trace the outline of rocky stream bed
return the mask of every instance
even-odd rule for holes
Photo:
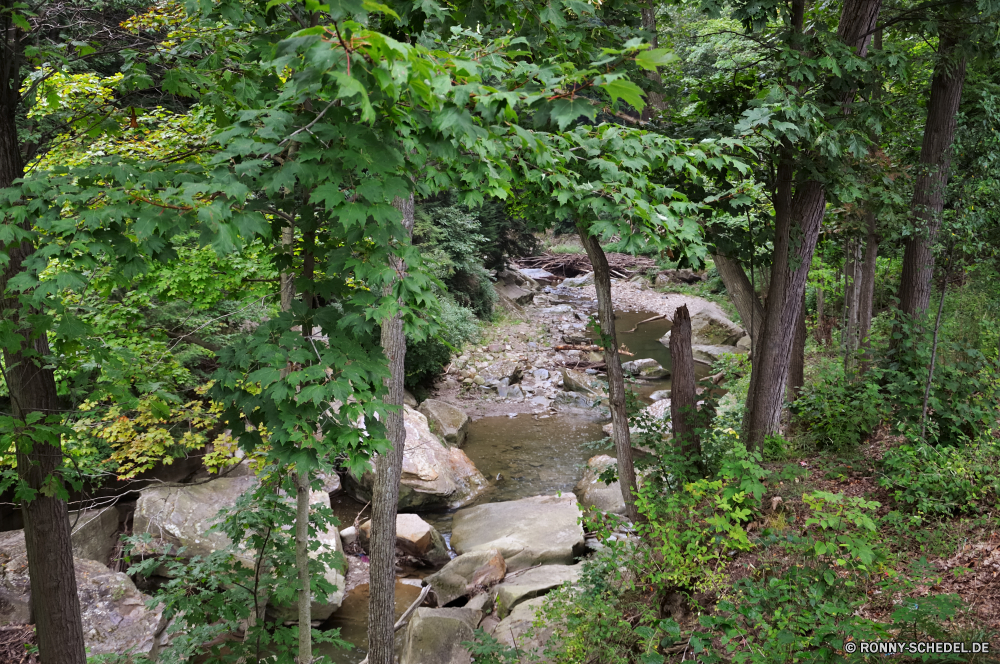
[[[491,329],[487,343],[466,350],[453,360],[427,400],[408,399],[404,417],[407,435],[397,527],[397,614],[402,614],[429,584],[431,591],[397,635],[401,664],[465,664],[470,658],[462,646],[479,626],[522,652],[541,646],[545,630],[525,642],[535,611],[549,590],[579,578],[581,559],[598,543],[587,538],[578,518],[587,507],[620,513],[624,509],[619,488],[596,479],[616,459],[598,451],[609,425],[602,355],[595,351],[586,323],[597,305],[590,274],[562,281],[541,270],[502,272],[496,286],[511,321]],[[161,608],[147,608],[146,597],[117,565],[110,569],[119,535],[125,528],[148,533],[167,551],[185,547],[186,555],[204,554],[230,545],[223,534],[208,531],[216,512],[253,488],[257,479],[242,467],[220,479],[145,488],[136,502],[73,515],[76,568],[87,642],[91,654],[134,652],[155,654],[169,639]],[[629,366],[640,396],[660,418],[669,412],[669,354],[665,342],[674,310],[685,303],[692,313],[696,363],[704,375],[719,352],[746,352],[746,335],[717,305],[699,298],[658,292],[643,279],[613,283],[619,340],[632,354]],[[313,614],[320,629],[338,628],[355,650],[318,650],[336,663],[355,664],[365,657],[367,606],[367,504],[374,478],[370,472],[360,477],[330,475],[312,501],[331,506],[342,524],[321,535],[322,547],[346,553],[347,569],[329,571],[328,580],[340,589],[327,603],[313,605]],[[0,626],[25,623],[30,599],[23,531],[0,532]],[[276,620],[295,620],[290,612],[271,612]]]

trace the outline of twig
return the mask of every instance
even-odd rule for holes
[[[636,332],[638,327],[642,324],[666,318],[666,314],[662,314],[645,319],[639,322],[631,329],[621,333],[632,333]]]

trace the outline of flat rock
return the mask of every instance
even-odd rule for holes
[[[422,607],[415,611],[406,629],[400,660],[400,664],[470,664],[472,660],[469,652],[461,643],[473,640],[475,629],[482,618],[482,611],[463,608],[440,608],[436,609]]]
[[[594,397],[602,397],[607,395],[605,383],[595,376],[589,375],[584,372],[566,368],[561,369],[563,380],[563,389],[567,391],[575,392]]]
[[[519,500],[486,504],[460,510],[454,515],[451,543],[453,549],[460,554],[489,549],[498,549],[505,559],[509,572],[539,564],[571,564],[584,549],[584,531],[578,521],[581,515],[575,496],[569,494],[560,496],[536,496]]]
[[[531,303],[534,297],[534,293],[530,290],[527,290],[518,285],[505,283],[496,285],[495,288],[498,293],[520,305],[526,305]]]
[[[665,369],[655,360],[651,358],[645,358],[622,363],[622,367],[623,371],[631,375],[649,379],[656,379],[665,377],[671,374]]]
[[[398,514],[396,518],[396,543],[403,551],[432,565],[440,565],[446,563],[450,560],[447,545],[439,531],[416,514]],[[370,540],[371,520],[361,523],[359,530],[361,539],[366,548]]]
[[[493,595],[498,614],[502,618],[507,616],[517,605],[526,600],[538,597],[565,583],[573,583],[580,579],[583,562],[575,565],[546,565],[525,571],[497,586],[494,590]]]
[[[693,344],[692,349],[693,359],[697,362],[708,365],[712,365],[721,358],[722,354],[745,354],[750,351],[745,348],[741,348],[737,346],[717,345]]]
[[[599,479],[601,474],[608,469],[617,466],[616,459],[608,455],[598,455],[589,460],[583,477],[575,486],[574,491],[582,507],[587,508],[592,507],[598,510],[619,514],[625,514],[625,505],[621,490],[620,482],[616,481],[610,484],[606,484]]]
[[[705,308],[691,315],[692,339],[692,344],[717,345],[735,345],[746,333],[742,328],[724,316],[719,316],[714,310]]]
[[[427,418],[431,431],[440,437],[446,444],[456,447],[460,447],[464,444],[469,424],[469,416],[461,409],[444,401],[433,399],[426,399],[417,410]]]
[[[146,601],[150,598],[138,591],[131,579],[124,573],[111,571],[106,565],[94,560],[74,557],[74,570],[76,577],[85,642],[90,655],[129,653],[156,655],[158,639],[166,625],[162,605],[152,609],[146,608]],[[0,563],[2,567],[0,579],[0,626],[27,622],[30,603],[30,583],[23,531],[8,531],[0,535]]]
[[[545,662],[542,654],[554,631],[553,627],[545,625],[538,627],[534,625],[545,602],[545,597],[539,597],[519,603],[509,615],[493,628],[492,633],[498,642],[509,647],[516,647],[523,657],[522,661]]]
[[[495,385],[505,378],[510,385],[516,382],[521,378],[522,370],[518,362],[511,360],[501,360],[491,364],[480,371],[479,374],[484,380],[486,385]]]
[[[579,276],[563,280],[561,285],[567,287],[581,287],[595,284],[594,283],[594,272],[589,272]]]
[[[654,402],[659,401],[665,399],[669,399],[671,396],[671,390],[667,389],[668,390],[658,390],[650,394],[650,399]]]
[[[474,593],[478,589],[491,586],[502,580],[505,576],[507,567],[501,552],[496,549],[482,549],[460,555],[446,564],[441,570],[425,579],[427,584],[432,587],[440,605],[445,605],[460,597]]]
[[[111,554],[118,540],[119,524],[119,513],[116,507],[112,506],[106,508],[69,513],[69,519],[72,530],[71,539],[74,557],[98,561],[106,565],[110,562]]]
[[[406,436],[399,500],[399,508],[416,510],[460,507],[472,501],[487,488],[488,482],[462,450],[446,446],[430,431],[427,419],[423,414],[408,407],[404,407],[404,421]],[[372,462],[361,478],[347,477],[346,488],[351,495],[363,503],[369,501],[374,483],[374,468]]]
[[[518,271],[523,275],[535,281],[545,285],[552,285],[560,279],[555,275],[543,269],[537,268],[522,268]]]
[[[737,347],[749,351],[751,350],[751,345],[752,341],[750,335],[745,335],[738,340],[736,344]]]

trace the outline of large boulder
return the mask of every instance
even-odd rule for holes
[[[509,647],[514,647],[525,658],[521,661],[534,661],[543,662],[548,661],[541,657],[546,645],[554,632],[554,628],[550,626],[535,627],[534,623],[539,619],[539,613],[545,604],[545,597],[538,597],[523,602],[517,605],[510,614],[494,627],[492,633],[498,642]]]
[[[692,337],[692,343],[696,344],[717,345],[735,345],[746,333],[742,328],[712,308],[707,307],[691,315]]]
[[[460,555],[448,563],[438,572],[425,578],[425,582],[433,588],[439,605],[443,606],[460,597],[473,594],[479,589],[489,587],[501,581],[505,576],[507,567],[501,551],[494,549],[483,549]]]
[[[505,558],[508,570],[513,571],[539,564],[569,564],[584,551],[584,532],[579,520],[581,513],[575,497],[569,494],[560,496],[536,496],[519,500],[486,504],[459,510],[454,516],[451,544],[459,554],[497,548]]]
[[[649,379],[656,379],[665,377],[671,374],[665,369],[655,360],[651,358],[645,358],[622,363],[622,368],[624,372],[634,376]]]
[[[598,455],[589,460],[583,477],[575,486],[574,491],[582,507],[587,508],[592,507],[598,510],[618,514],[625,514],[625,505],[620,484],[617,480],[609,485],[600,480],[601,473],[617,465],[616,459],[608,455]]]
[[[469,651],[461,644],[474,640],[474,631],[482,617],[482,611],[463,608],[443,608],[435,609],[422,607],[415,611],[406,630],[399,664],[470,664],[472,660]]]
[[[723,354],[745,354],[750,351],[746,348],[742,348],[738,346],[696,344],[692,344],[692,353],[694,361],[702,364],[711,366],[720,359]]]
[[[443,439],[445,443],[454,447],[461,447],[465,441],[469,423],[469,417],[463,410],[449,403],[434,399],[427,399],[419,406],[418,411],[426,417],[432,431]]]
[[[505,581],[496,587],[493,592],[494,600],[498,614],[502,618],[508,615],[512,609],[524,601],[541,596],[565,583],[573,583],[580,579],[583,562],[575,565],[546,565],[525,571]]]
[[[458,508],[471,502],[487,488],[488,482],[462,450],[447,447],[430,431],[427,419],[422,413],[404,406],[404,421],[406,436],[398,507],[405,509],[423,510],[441,508]],[[371,462],[361,478],[347,477],[346,488],[352,495],[363,503],[371,500],[374,483],[374,466]]]
[[[176,553],[182,549],[185,557],[202,556],[231,547],[232,542],[225,534],[211,527],[219,521],[217,514],[221,509],[233,507],[242,495],[255,489],[259,480],[254,476],[217,478],[202,484],[148,487],[142,491],[136,506],[133,529],[135,533],[151,533],[159,551]],[[318,620],[327,618],[339,607],[343,599],[345,582],[343,573],[337,569],[327,569],[326,579],[338,589],[324,602],[312,602],[313,617]],[[319,549],[309,552],[313,556],[344,551],[338,529],[332,526],[317,535],[320,545]],[[317,491],[310,494],[311,503],[330,507],[329,493]],[[243,555],[237,552],[237,557],[246,565],[251,567],[256,563],[250,553]],[[278,611],[284,619],[294,619],[295,611],[286,607]]]
[[[70,513],[69,518],[72,530],[71,539],[74,556],[85,559],[93,560],[106,564],[110,562],[111,554],[118,541],[119,523],[119,511],[114,505],[101,509],[96,509]]]
[[[671,402],[671,398],[664,398],[656,401],[643,409],[644,413],[654,420],[661,420],[666,419],[670,416]],[[613,425],[610,423],[603,426],[602,429],[609,437],[613,434]],[[631,426],[630,433],[635,434],[642,433],[646,428],[639,426]],[[670,430],[670,425],[668,421],[666,429]]]
[[[431,565],[441,565],[451,560],[446,543],[438,530],[415,514],[398,514],[396,518],[396,545],[404,552],[409,555],[422,560]],[[366,549],[370,540],[371,521],[366,521],[359,527],[362,542]]]
[[[594,283],[594,272],[589,272],[576,277],[565,279],[560,285],[570,287],[581,287],[595,284]]]
[[[162,605],[150,610],[145,605],[150,598],[138,591],[131,579],[124,573],[111,571],[106,565],[94,560],[74,557],[74,568],[86,647],[92,655],[135,653],[156,655],[159,639],[166,625]],[[9,531],[0,535],[0,625],[23,624],[29,619],[30,583],[23,531]]]
[[[527,290],[518,285],[502,283],[494,286],[497,293],[513,301],[519,305],[526,305],[531,303],[534,297],[534,293],[530,290]]]

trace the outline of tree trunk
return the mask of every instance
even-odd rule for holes
[[[954,134],[966,69],[965,59],[954,61],[953,57],[959,45],[956,36],[947,33],[940,36],[939,57],[932,81],[928,110],[911,208],[917,232],[908,238],[905,245],[901,279],[898,296],[900,311],[908,317],[920,318],[928,308],[934,264],[932,249],[939,229],[949,175]]]
[[[301,586],[298,599],[298,619],[299,633],[298,664],[312,664],[311,615],[311,584],[309,566],[309,522],[310,500],[310,484],[308,470],[297,470],[295,474],[296,492],[295,557],[298,576]]]
[[[845,323],[842,336],[845,374],[849,375],[854,372],[856,364],[856,354],[858,347],[858,330],[861,262],[860,257],[860,247],[856,239],[849,239],[846,246],[847,252],[845,267]]]
[[[406,346],[401,316],[397,314],[381,323],[381,346],[389,362],[390,376],[387,382],[386,405],[393,409],[386,415],[386,428],[391,447],[384,453],[376,456],[371,516],[370,587],[369,609],[368,660],[371,664],[394,664],[395,576],[396,520],[398,508],[398,498],[406,436],[403,415],[404,380]],[[402,222],[408,237],[412,237],[415,209],[415,201],[412,193],[408,199],[395,199],[393,204],[402,214]],[[405,276],[405,263],[394,256],[389,262],[400,280]]]
[[[929,397],[932,384],[936,361],[936,355],[939,339],[939,333],[947,287],[948,279],[950,275],[952,267],[950,259],[948,266],[945,272],[940,295],[939,306],[934,327],[931,358],[923,397],[921,423],[921,439],[925,439],[926,431],[926,421],[929,403]]]
[[[692,350],[692,333],[690,316],[686,304],[675,310],[671,329],[670,348],[672,365],[671,400],[671,416],[674,444],[678,446],[687,458],[694,458],[701,462],[701,449],[698,428],[696,383]]]
[[[807,334],[805,296],[805,291],[803,290],[802,302],[797,320],[795,334],[793,341],[790,362],[786,399],[789,403],[795,401],[804,385],[804,369],[805,363],[804,354]]]
[[[869,337],[873,314],[873,303],[878,251],[880,241],[877,231],[875,215],[868,212],[867,219],[868,232],[866,239],[864,258],[861,271],[859,300],[858,327],[858,334],[859,344],[863,351],[862,361],[859,368],[859,373],[863,374],[867,371],[871,358],[871,346]]]
[[[655,14],[656,6],[652,0],[648,0],[641,7],[641,17],[643,29],[651,34],[650,41],[652,49],[658,48],[658,35]],[[647,93],[647,105],[642,112],[642,120],[650,120],[653,116],[653,110],[661,111],[664,107],[664,100],[662,94],[657,90]],[[657,89],[663,82],[660,73],[656,69],[646,72],[647,78],[651,80]]]
[[[30,442],[32,425],[27,425],[24,434],[18,436],[16,457],[18,476],[30,488],[38,492],[34,499],[21,504],[30,581],[31,605],[36,631],[40,661],[47,663],[86,664],[86,655],[66,502],[40,492],[47,479],[57,474],[63,462],[61,447],[41,441]],[[7,385],[14,419],[23,422],[32,414],[53,415],[61,412],[53,371],[44,358],[50,353],[45,332],[35,333],[28,318],[23,317],[18,296],[6,293],[9,281],[23,270],[23,262],[33,251],[33,246],[26,242],[15,245],[0,245],[0,251],[9,257],[7,264],[0,267],[0,319],[9,322],[24,340],[20,347],[8,346],[3,349],[4,365],[3,378]],[[0,188],[9,187],[23,172],[13,103],[9,103],[10,90],[0,91],[0,159]],[[0,52],[0,65],[4,65],[4,54]]]
[[[621,365],[614,325],[614,309],[611,295],[610,272],[606,256],[600,245],[597,237],[589,235],[588,230],[578,225],[578,232],[594,271],[594,279],[598,302],[598,314],[602,335],[602,341],[609,384],[609,397],[614,441],[616,450],[619,481],[626,508],[626,517],[634,523],[638,518],[635,502],[636,484],[626,406],[624,375]]]
[[[822,343],[824,339],[825,322],[824,321],[824,290],[821,284],[817,289],[817,319],[815,333],[816,339],[818,343]]]
[[[752,345],[759,341],[764,318],[764,310],[743,267],[738,261],[719,254],[712,254],[713,260],[725,286],[730,299],[739,313],[743,323],[751,338]]]

